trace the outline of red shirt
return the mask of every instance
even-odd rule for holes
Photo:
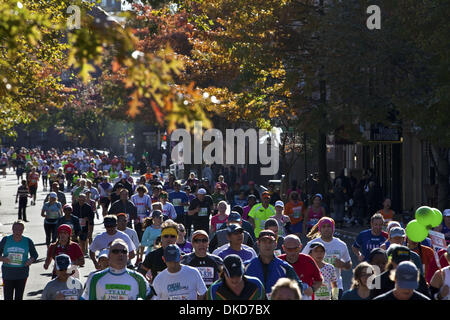
[[[310,286],[312,286],[313,282],[318,281],[323,281],[323,279],[319,268],[313,258],[307,255],[300,253],[298,260],[294,264],[290,263],[294,269],[301,281],[306,283]],[[284,254],[277,257],[285,261],[286,261],[286,254]],[[314,299],[314,294],[313,297]]]
[[[436,261],[436,259],[434,259],[430,261],[427,272],[425,276],[427,282],[430,283],[432,278],[434,274],[438,269]],[[441,265],[441,268],[443,268],[449,265],[449,264],[444,254],[446,251],[446,249],[442,249],[438,251],[439,260]]]
[[[75,166],[71,163],[69,163],[64,166],[64,170],[65,172],[70,174],[74,172],[75,170]]]
[[[74,242],[71,242],[68,247],[64,248],[60,245],[54,243],[50,245],[48,250],[47,257],[54,259],[57,255],[61,254],[65,254],[69,255],[70,259],[71,259],[72,263],[79,259],[79,258],[83,256],[82,250],[78,244]]]

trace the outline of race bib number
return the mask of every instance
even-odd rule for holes
[[[49,213],[47,215],[47,219],[55,219],[59,218],[59,211],[49,211]]]
[[[326,262],[332,264],[334,267],[335,265],[335,263],[336,259],[340,259],[340,254],[339,252],[335,252],[329,255],[326,255],[324,259],[325,261]]]
[[[300,207],[294,207],[293,210],[293,217],[297,219],[301,217],[302,207],[303,206],[298,206]]]
[[[64,295],[64,300],[79,300],[78,297],[78,293],[76,289],[71,289],[73,290],[64,290],[58,292],[61,293]]]
[[[214,268],[212,267],[197,267],[198,271],[200,272],[201,276],[207,286],[213,283],[214,277]]]
[[[275,250],[274,252],[276,256],[280,256],[282,254],[281,250]]]
[[[131,286],[130,285],[118,284],[106,284],[105,287],[106,291],[104,296],[104,300],[129,300],[129,294],[131,290]]]
[[[10,262],[9,264],[12,265],[21,266],[22,264],[23,258],[23,254],[21,253],[14,253],[10,252],[8,255]]]
[[[81,218],[80,221],[80,225],[81,227],[85,227],[86,225],[86,218]]]
[[[184,212],[187,213],[189,209],[189,206],[184,206]]]
[[[168,299],[169,300],[188,300],[189,296],[188,298],[188,295],[171,295],[173,296],[169,296]]]
[[[182,202],[181,199],[177,198],[175,199],[173,199],[173,205],[176,206],[180,206]]]
[[[208,216],[208,208],[201,208],[198,214],[198,216]]]
[[[331,299],[331,295],[329,290],[327,286],[326,285],[322,285],[315,293],[315,299],[318,300],[329,300]]]

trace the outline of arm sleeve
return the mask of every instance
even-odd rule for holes
[[[48,289],[49,285],[47,284],[43,290],[43,291],[41,295],[41,300],[49,300],[48,293]]]
[[[90,296],[89,291],[90,293],[90,287],[93,273],[88,278],[85,285],[85,288],[80,298],[80,300],[90,300]]]
[[[203,279],[200,274],[200,272],[196,269],[195,268],[196,273],[197,283],[197,291],[198,295],[204,295],[206,293],[207,289],[207,288]]]
[[[6,244],[6,237],[3,237],[1,241],[0,242],[0,257],[3,253],[5,244]]]
[[[342,260],[346,263],[351,261],[351,259],[347,245],[347,244],[344,243],[344,246],[342,252]]]
[[[171,203],[170,208],[170,215],[173,220],[177,218],[177,214],[173,205]]]
[[[32,240],[31,239],[27,239],[29,240],[29,249],[30,257],[32,258],[36,261],[38,257],[38,253]]]
[[[353,247],[358,248],[356,249],[360,249],[361,247],[362,238],[362,234],[361,233],[359,234],[358,235],[354,243],[353,242]]]
[[[217,237],[215,233],[209,244],[209,248],[208,249],[210,250],[208,250],[211,254],[217,247]]]

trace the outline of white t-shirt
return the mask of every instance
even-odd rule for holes
[[[133,229],[126,227],[125,231],[124,231],[130,238],[134,244],[137,249],[139,246],[139,239],[136,231]]]
[[[319,242],[323,244],[325,248],[325,255],[324,262],[332,264],[334,266],[335,259],[337,258],[341,260],[345,263],[351,261],[348,249],[346,243],[341,240],[337,238],[333,237],[333,240],[329,242],[325,242],[322,238],[313,239],[307,243],[302,251],[305,254],[309,254],[310,249],[310,245],[315,242]],[[343,290],[343,283],[341,273],[341,268],[335,268],[336,270],[338,288]]]
[[[140,216],[146,217],[146,214],[147,210],[145,206],[146,204],[150,209],[151,207],[151,199],[149,195],[145,194],[144,195],[143,197],[139,197],[139,194],[136,194],[131,197],[131,201],[133,202],[137,209],[137,214]]]
[[[145,299],[145,297],[149,295],[150,291],[150,286],[143,276],[135,271],[129,269],[115,270],[111,268],[106,269],[98,272],[91,273],[86,283],[85,289],[81,297],[82,300],[137,300],[138,298]]]
[[[162,212],[164,216],[168,216],[169,218],[173,220],[177,218],[177,214],[175,209],[172,203],[166,202],[162,207]]]
[[[157,295],[152,299],[157,300],[197,300],[197,295],[202,295],[206,293],[207,289],[199,271],[193,267],[185,265],[181,265],[181,270],[176,273],[171,273],[166,269],[159,273],[155,278],[153,283],[153,287]]]
[[[96,236],[90,246],[90,251],[94,252],[94,253],[101,250],[109,247],[110,243],[116,239],[120,238],[126,242],[128,246],[129,252],[137,250],[133,242],[127,234],[121,231],[117,230],[117,231],[114,235],[110,235],[106,232],[103,232],[103,233]]]

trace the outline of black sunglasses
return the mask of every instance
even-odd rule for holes
[[[128,252],[128,251],[124,249],[120,250],[122,249],[113,249],[110,251],[114,254],[120,254],[118,253],[127,254]]]
[[[163,238],[177,238],[177,236],[171,235],[164,235]]]
[[[204,238],[202,239],[194,239],[193,242],[196,243],[207,243],[208,241],[209,240]]]

